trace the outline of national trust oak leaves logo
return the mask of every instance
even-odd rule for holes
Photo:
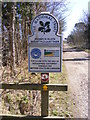
[[[51,31],[50,26],[50,22],[48,21],[44,23],[41,21],[38,23],[42,26],[38,28],[38,31],[40,31],[44,33],[44,34],[47,33]]]

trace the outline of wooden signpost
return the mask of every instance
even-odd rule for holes
[[[29,71],[32,72],[41,72],[41,84],[45,84],[49,84],[49,73],[46,72],[61,72],[62,54],[62,43],[61,36],[57,34],[58,30],[58,23],[56,19],[53,15],[47,13],[43,13],[35,17],[31,24],[31,28],[32,36],[29,36],[28,39],[29,46],[28,51],[29,55],[28,59],[29,67]],[[44,85],[43,88],[43,90],[41,92],[41,116],[48,116],[48,112],[49,96],[48,86],[46,85]]]
[[[50,120],[57,119],[59,120],[62,119],[64,120],[64,118],[58,117],[48,117],[49,103],[49,91],[67,91],[67,85],[65,84],[49,84],[49,72],[61,72],[62,68],[62,42],[61,37],[62,36],[58,35],[58,22],[54,16],[50,14],[46,13],[41,13],[41,14],[35,17],[31,24],[31,26],[32,36],[29,36],[28,39],[28,66],[29,72],[41,72],[41,84],[2,84],[0,85],[0,89],[14,89],[19,90],[17,89],[28,90],[40,90],[41,92],[41,116],[31,117],[33,116],[14,116],[4,115],[2,116],[4,120],[25,120],[41,120],[46,119]]]
[[[28,41],[29,45],[28,50],[29,57],[28,58],[29,71],[32,72],[41,72],[41,83],[43,86],[43,90],[41,92],[41,116],[48,116],[48,115],[49,93],[48,86],[44,84],[49,84],[49,72],[61,72],[62,64],[62,40],[60,35],[58,35],[58,22],[54,16],[50,14],[46,13],[41,13],[40,15],[36,16],[33,20],[31,24],[31,28],[32,36],[31,35],[28,37]],[[58,86],[55,87],[58,88]],[[64,85],[63,87],[65,87]]]
[[[49,73],[41,73],[41,83],[43,86],[43,90],[41,92],[41,116],[48,116],[49,102],[49,95],[48,86],[45,84],[49,84]]]

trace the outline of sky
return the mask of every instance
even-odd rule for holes
[[[90,0],[68,0],[70,3],[70,13],[66,20],[66,29],[64,33],[63,32],[63,37],[66,38],[70,33],[73,29],[75,24],[76,23],[80,22],[80,20],[83,16],[83,11],[87,12],[88,10],[88,3]]]

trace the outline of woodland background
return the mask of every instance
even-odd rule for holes
[[[66,27],[66,19],[70,12],[69,2],[66,1],[68,0],[61,0],[61,2],[0,2],[0,64],[1,68],[0,69],[0,73],[1,77],[0,82],[9,83],[19,83],[24,82],[35,83],[39,83],[41,82],[40,78],[40,74],[34,73],[28,73],[28,35],[32,34],[31,31],[31,22],[34,17],[42,12],[49,12],[55,16],[58,19],[59,23],[59,34],[62,34]],[[22,114],[39,115],[40,113],[40,109],[39,111],[40,105],[40,92],[36,91],[22,91],[8,90],[4,90],[1,92],[2,100],[2,107],[3,111],[2,113]],[[90,49],[89,38],[90,40],[90,15],[87,13],[85,11],[80,22],[75,24],[75,26],[71,33],[66,39],[66,40],[69,44],[74,46],[78,49]],[[73,109],[69,107],[68,106],[72,106],[76,104],[71,100],[70,103],[68,102],[69,105],[67,106],[67,101],[69,101],[69,94],[67,93],[58,93],[52,92],[49,97],[50,97],[51,102],[50,103],[50,114],[56,116],[65,116],[69,117],[72,116],[72,112],[69,110]],[[64,64],[63,65],[62,74],[55,74],[57,73],[50,74],[51,82],[52,83],[58,83],[56,84],[62,83],[66,83],[66,76]],[[59,105],[64,106],[62,107],[58,107]]]
[[[42,12],[49,12],[55,16],[58,19],[59,23],[59,33],[62,34],[66,27],[66,23],[65,20],[66,18],[69,14],[70,9],[69,6],[69,2],[68,4],[67,0],[61,0],[61,2],[29,2],[4,2],[0,3],[1,9],[1,25],[0,23],[1,28],[0,30],[1,34],[0,38],[2,39],[2,44],[0,49],[2,54],[2,65],[5,66],[9,66],[11,71],[15,74],[14,68],[15,66],[20,64],[22,61],[26,59],[28,51],[27,52],[28,42],[28,35],[32,34],[31,31],[31,22],[34,17],[38,14]],[[84,12],[84,14],[82,17],[81,22],[75,24],[75,26],[70,35],[66,38],[68,42],[80,48],[89,48],[88,39],[90,35],[89,33],[90,27],[90,18],[89,14]]]

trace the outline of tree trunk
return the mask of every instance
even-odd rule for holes
[[[13,67],[15,67],[15,20],[16,12],[15,8],[16,6],[16,2],[14,2],[13,5],[13,20],[12,24],[13,32],[13,39],[12,37],[13,45]]]
[[[23,51],[23,59],[25,60],[27,56],[27,29],[26,20],[23,21],[24,30],[22,31],[23,37],[23,41],[22,45],[23,49],[22,47]]]
[[[10,54],[9,58],[10,62],[10,68],[11,72],[15,73],[14,72],[14,62],[13,49],[13,25],[12,27],[13,23],[13,13],[11,11],[10,21],[9,34],[8,38],[9,36],[9,48]]]

